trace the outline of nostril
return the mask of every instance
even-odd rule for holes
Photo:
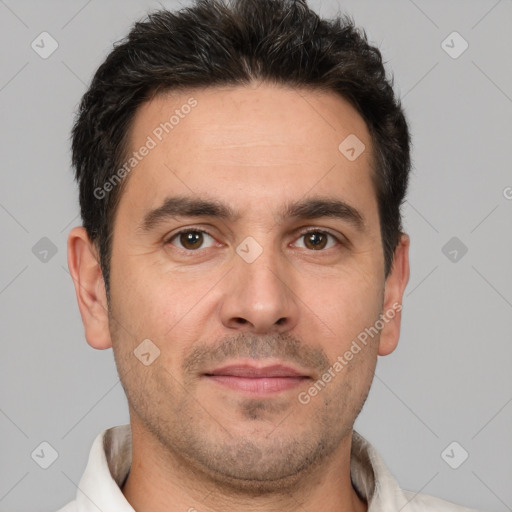
[[[247,320],[243,318],[239,317],[237,319],[236,317],[236,322],[240,324],[244,324],[247,323]]]

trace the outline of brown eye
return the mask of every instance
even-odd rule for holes
[[[209,234],[204,231],[196,230],[185,230],[187,231],[182,231],[174,235],[168,242],[174,245],[173,241],[178,241],[179,243],[178,247],[182,249],[193,251],[201,248],[205,241],[205,238],[213,239]]]
[[[331,248],[331,247],[335,246],[338,241],[335,236],[327,232],[317,230],[304,233],[298,238],[304,240],[304,248],[315,251],[320,251],[326,248]],[[329,236],[334,242],[328,247],[326,246],[329,244]]]
[[[327,237],[324,233],[312,232],[314,233],[309,233],[305,235],[305,245],[310,249],[316,250],[324,248],[327,243]]]

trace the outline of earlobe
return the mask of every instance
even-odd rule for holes
[[[108,307],[104,282],[95,245],[89,238],[85,228],[80,226],[72,229],[68,237],[68,265],[73,281],[79,308],[85,331],[85,336],[89,345],[97,349],[106,349],[112,346],[109,329],[108,316]]]
[[[410,270],[409,263],[409,252],[410,240],[408,235],[402,234],[394,254],[394,258],[392,268],[386,280],[384,298],[384,303],[382,312],[384,325],[381,332],[378,355],[384,356],[389,354],[394,351],[398,344],[400,332],[402,303],[404,291],[409,279]]]

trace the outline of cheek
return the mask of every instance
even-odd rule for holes
[[[124,328],[119,334],[124,337],[128,332],[141,341],[147,338],[155,341],[160,338],[166,324],[168,330],[173,319],[169,317],[171,306],[175,302],[174,297],[169,295],[169,289],[166,285],[165,280],[159,280],[143,269],[142,265],[137,265],[137,258],[131,261],[127,259],[123,260],[118,259],[111,272],[111,287],[112,313],[114,317]]]
[[[331,338],[335,336],[338,344],[342,347],[367,327],[374,324],[381,311],[383,292],[383,287],[377,285],[376,277],[369,277],[353,272],[323,280],[319,280],[315,283],[314,292],[304,290],[301,295],[306,298],[305,302],[312,310],[304,309],[304,315],[309,316],[317,316],[317,322],[324,323],[326,335]]]
[[[143,257],[135,258],[118,269],[117,284],[112,297],[119,317],[123,324],[141,340],[149,338],[161,349],[162,361],[169,357],[175,360],[178,354],[185,351],[188,345],[200,336],[204,318],[212,313],[207,293],[211,288],[213,278],[205,279],[190,272],[185,273],[175,269],[169,270],[157,264],[143,265]]]

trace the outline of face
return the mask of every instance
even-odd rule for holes
[[[372,177],[372,142],[364,121],[346,101],[334,94],[260,84],[249,87],[217,88],[159,96],[139,108],[130,131],[130,148],[141,156],[129,174],[115,217],[111,267],[111,306],[108,329],[118,368],[129,403],[132,426],[169,454],[220,481],[257,481],[263,487],[278,479],[293,478],[335,453],[349,433],[369,391],[378,353],[390,352],[396,343],[398,314],[363,343],[361,333],[372,327],[400,296],[392,273],[386,282],[377,203]],[[355,160],[350,149],[339,150],[340,143],[353,133],[366,148]],[[164,124],[175,113],[171,128]]]

